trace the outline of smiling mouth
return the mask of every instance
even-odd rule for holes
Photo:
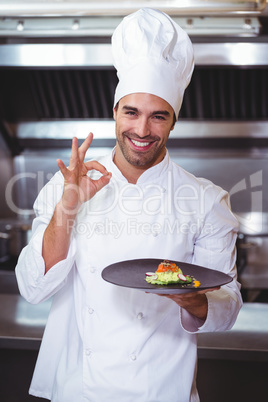
[[[135,146],[140,147],[145,147],[149,145],[151,143],[149,142],[142,142],[132,139],[131,140],[131,141]]]

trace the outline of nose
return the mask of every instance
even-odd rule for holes
[[[148,119],[144,116],[142,117],[140,117],[137,121],[136,130],[136,134],[139,135],[140,138],[146,137],[146,136],[150,135],[151,130],[150,129],[150,125]]]

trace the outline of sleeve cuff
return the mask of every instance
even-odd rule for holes
[[[54,265],[45,276],[45,264],[42,255],[42,245],[45,228],[42,230],[38,230],[28,245],[23,250],[17,264],[16,273],[18,283],[21,295],[29,302],[35,304],[45,300],[52,296],[64,285],[68,275],[72,268],[75,260],[76,248],[76,244],[75,239],[72,238],[66,259],[63,260]]]
[[[198,333],[203,326],[204,326],[206,321],[200,319],[196,317],[191,314],[186,310],[182,308],[180,308],[180,320],[182,328],[187,332],[193,334]]]
[[[181,308],[180,318],[182,327],[186,332],[193,333],[206,332],[225,331],[231,329],[235,322],[238,313],[241,307],[242,303],[233,290],[228,288],[228,284],[220,289],[206,293],[208,304],[208,313],[205,322],[199,319],[190,314],[185,310]]]

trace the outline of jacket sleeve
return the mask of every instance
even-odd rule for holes
[[[21,251],[15,271],[18,284],[21,295],[29,302],[35,304],[44,301],[53,295],[64,286],[68,275],[74,264],[76,249],[75,240],[71,239],[69,251],[66,259],[61,261],[51,268],[45,276],[45,264],[42,255],[42,250],[43,236],[53,214],[55,206],[59,201],[62,195],[63,185],[63,178],[59,171],[41,191],[34,204],[34,209],[36,216],[33,222],[32,229],[32,236],[28,245]]]
[[[218,290],[206,293],[208,301],[208,314],[205,322],[199,320],[190,315],[186,310],[181,309],[181,322],[183,327],[186,331],[194,333],[199,332],[206,332],[223,331],[231,329],[235,322],[238,314],[242,305],[242,299],[240,291],[240,285],[237,280],[236,259],[236,242],[238,227],[238,222],[230,210],[228,193],[223,190],[221,190],[215,200],[209,207],[204,220],[203,228],[196,240],[194,250],[193,263],[202,266],[223,272],[234,278],[229,284],[224,285]]]

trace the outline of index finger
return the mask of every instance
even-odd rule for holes
[[[79,158],[81,162],[83,162],[87,151],[89,148],[92,142],[93,138],[93,134],[94,133],[90,132],[79,148]]]
[[[95,160],[90,160],[92,161],[85,162],[84,165],[88,171],[92,170],[96,170],[103,174],[103,175],[107,175],[108,173],[108,172],[104,165]]]

